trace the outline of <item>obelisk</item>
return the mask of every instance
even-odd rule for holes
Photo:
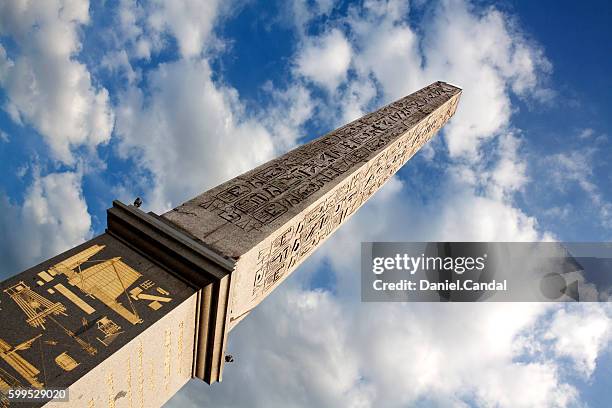
[[[366,201],[450,119],[457,107],[461,89],[443,82],[437,82],[197,196],[161,216],[115,201],[108,211],[108,227],[104,234],[26,271],[0,284],[0,407],[27,406],[8,401],[9,391],[23,388],[32,390],[69,389],[69,402],[59,402],[42,399],[31,401],[28,406],[67,407],[160,407],[193,376],[210,383],[221,380],[228,333]]]

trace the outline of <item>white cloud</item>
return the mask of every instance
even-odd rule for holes
[[[214,23],[227,12],[231,11],[232,2],[221,2],[217,0],[204,1],[192,0],[154,0],[150,2],[138,3],[126,0],[121,0],[117,12],[117,20],[118,26],[109,30],[108,35],[114,37],[118,49],[113,53],[119,52],[125,48],[129,48],[129,58],[149,60],[153,56],[169,45],[167,34],[175,39],[180,57],[188,58],[197,57],[216,44],[213,31]]]
[[[604,226],[608,228],[612,228],[612,202],[608,201],[594,180],[594,168],[596,161],[595,156],[598,152],[597,148],[589,147],[584,147],[567,152],[559,153],[546,157],[544,161],[547,165],[547,170],[551,177],[551,184],[564,192],[570,186],[574,184],[578,185],[588,196],[591,202],[595,207],[599,213],[600,218]]]
[[[133,69],[132,65],[130,63],[128,55],[125,49],[113,52],[109,52],[103,56],[99,66],[108,70],[114,74],[120,74],[125,75],[125,77],[130,85],[140,78],[139,72]]]
[[[510,91],[522,97],[542,98],[547,92],[541,85],[542,74],[552,69],[538,46],[529,42],[507,16],[493,8],[476,11],[464,1],[446,1],[435,7],[430,19],[424,20],[421,24],[423,28],[420,34],[402,19],[406,12],[408,5],[399,6],[397,2],[371,1],[366,13],[355,7],[348,21],[354,34],[355,65],[359,74],[356,81],[365,82],[373,80],[381,86],[383,100],[389,101],[402,97],[429,83],[439,80],[450,82],[464,88],[461,103],[455,116],[447,127],[446,136],[449,151],[453,157],[465,156],[473,160],[477,158],[482,142],[493,137],[508,126],[512,111],[510,107]],[[386,13],[381,11],[389,8],[397,11]]]
[[[0,198],[0,207],[2,215],[0,227],[0,238],[3,263],[1,272],[5,277],[22,269],[33,265],[83,242],[91,236],[91,219],[82,193],[80,173],[72,172],[52,173],[42,176],[35,174],[33,182],[26,192],[24,200],[21,206],[11,203],[3,194]]]
[[[336,123],[339,126],[357,119],[367,113],[366,105],[367,101],[374,99],[377,93],[376,85],[371,81],[350,81],[347,85],[346,90],[339,96],[343,101],[340,108],[341,117],[336,117],[332,123]]]
[[[205,47],[209,38],[213,25],[223,3],[217,0],[209,0],[205,1],[193,0],[156,0],[148,19],[148,23],[153,27],[162,30],[168,30],[177,40],[180,52],[183,57],[191,57],[199,55]]]
[[[114,36],[118,44],[120,49],[113,52],[114,55],[127,47],[130,51],[130,57],[137,59],[150,59],[153,53],[159,51],[163,46],[163,41],[161,35],[160,28],[150,28],[146,21],[147,13],[143,4],[127,0],[120,0],[116,15],[117,23],[112,29],[108,30],[108,37]],[[113,58],[112,56],[107,58]]]
[[[278,152],[283,152],[295,146],[296,141],[305,135],[298,133],[302,124],[312,117],[314,109],[314,103],[308,90],[300,84],[294,84],[289,88],[282,90],[277,89],[269,82],[264,85],[263,90],[267,92],[271,99],[271,106],[267,109],[259,112],[258,119],[264,126],[269,129],[274,141],[275,150]]]
[[[0,63],[0,84],[5,88],[9,101],[5,108],[15,122],[31,124],[43,137],[57,159],[72,165],[75,161],[71,149],[80,146],[85,146],[91,149],[109,140],[113,127],[113,119],[107,90],[94,85],[87,67],[75,59],[80,51],[79,31],[81,26],[89,22],[88,1],[58,1],[43,2],[3,2],[0,6],[0,34],[11,37],[17,45],[19,54],[10,62],[4,55],[4,63]],[[4,53],[2,49],[0,60]]]
[[[285,2],[285,6],[287,9],[285,11],[287,19],[292,20],[298,32],[298,34],[302,36],[306,34],[305,30],[309,22],[316,17],[328,16],[334,8],[334,0],[316,0],[312,1],[306,0],[295,0],[290,2]]]
[[[352,51],[349,43],[340,30],[335,29],[318,37],[308,39],[297,57],[296,64],[296,69],[299,74],[313,81],[329,91],[333,92],[341,82],[345,80],[350,64]]]
[[[223,382],[210,388],[203,383],[193,383],[168,406],[202,405],[206,406],[299,407],[313,406],[388,407],[414,406],[428,401],[437,406],[471,406],[468,401],[475,401],[478,406],[519,407],[567,407],[578,399],[577,389],[562,381],[558,365],[549,360],[525,362],[518,361],[522,352],[515,347],[516,342],[533,342],[529,334],[539,323],[538,319],[551,307],[543,304],[361,304],[355,301],[341,302],[331,294],[287,288],[268,300],[233,332],[228,350],[236,359],[235,364],[226,366]]]
[[[527,173],[527,167],[525,159],[520,156],[519,151],[521,142],[518,138],[511,134],[506,134],[499,137],[499,146],[500,156],[491,175],[491,182],[492,196],[501,198],[505,195],[511,194],[523,188],[528,181]]]
[[[5,132],[2,130],[0,130],[0,140],[1,142],[8,143],[10,140],[9,135]]]
[[[215,2],[181,2],[158,1],[139,6],[129,2],[121,2],[118,16],[121,33],[116,38],[115,51],[107,54],[107,67],[127,75],[128,84],[117,107],[117,134],[119,138],[119,154],[123,157],[133,157],[139,165],[127,182],[115,188],[124,196],[133,196],[134,187],[145,191],[145,206],[158,212],[170,209],[181,201],[189,198],[256,165],[293,146],[299,136],[297,130],[311,114],[313,107],[309,92],[299,83],[283,90],[277,89],[269,82],[261,88],[270,95],[270,103],[265,110],[248,111],[236,90],[213,77],[208,58],[225,46],[214,36],[214,24],[231,10],[230,4]],[[130,59],[147,58],[168,46],[167,35],[176,39],[179,47],[179,59],[150,68],[144,74],[131,66]],[[142,83],[137,83],[129,78],[143,78]],[[137,88],[144,83],[144,89]]]
[[[237,175],[272,157],[275,150],[275,145],[293,145],[297,136],[296,130],[311,110],[309,95],[298,88],[275,95],[281,106],[282,112],[269,111],[266,119],[247,114],[235,89],[214,83],[211,78],[211,70],[206,60],[184,59],[176,62],[161,65],[148,74],[148,82],[151,93],[147,97],[140,89],[130,88],[117,108],[117,133],[121,139],[120,152],[123,156],[131,155],[136,158],[142,170],[149,170],[153,176],[153,186],[146,196],[146,207],[160,211],[170,209],[180,201],[188,199],[219,183]]]
[[[592,304],[586,303],[566,309],[558,310],[552,318],[550,329],[546,334],[545,338],[554,342],[553,348],[557,356],[571,359],[579,372],[588,377],[592,375],[596,367],[596,361],[599,355],[609,346],[612,339],[612,309],[606,305]]]
[[[592,128],[586,128],[582,130],[579,135],[578,134],[579,139],[588,139],[593,136],[595,132],[594,131]]]

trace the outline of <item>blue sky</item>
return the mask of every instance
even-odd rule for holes
[[[605,406],[610,380],[611,309],[606,305],[565,308],[554,305],[400,305],[360,306],[357,272],[359,243],[368,240],[523,240],[608,241],[612,239],[611,119],[612,63],[610,51],[612,7],[605,2],[541,2],[391,1],[333,2],[328,0],[246,1],[64,2],[57,0],[35,8],[31,2],[0,1],[0,253],[3,259],[2,276],[9,276],[105,230],[105,209],[117,198],[127,203],[143,196],[145,210],[162,212],[219,183],[365,113],[440,79],[464,88],[460,109],[449,125],[390,181],[385,188],[233,333],[230,345],[240,362],[228,368],[223,383],[210,388],[192,381],[169,405],[209,403],[220,406],[417,406]],[[454,356],[457,345],[443,334],[468,343],[463,358]],[[412,368],[413,353],[386,353],[397,349],[431,356]],[[464,322],[461,336],[443,328]],[[373,352],[374,332],[387,339]],[[570,334],[576,321],[585,327],[580,336]],[[472,315],[482,316],[482,325],[471,323]],[[294,332],[281,330],[291,320]]]

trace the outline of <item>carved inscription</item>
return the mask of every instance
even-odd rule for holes
[[[334,192],[307,213],[298,221],[286,229],[272,242],[270,246],[259,251],[257,266],[253,286],[252,297],[256,298],[269,291],[275,283],[292,270],[315,248],[354,212],[390,178],[450,117],[454,113],[458,99],[455,99],[442,114],[431,116],[400,138],[395,138],[396,128],[401,136],[409,126],[402,122],[391,124],[392,132],[387,128],[387,133],[374,140],[369,139],[363,146],[372,152],[377,151],[383,146],[389,146],[366,166],[337,187]],[[371,120],[370,116],[365,120]]]
[[[262,227],[272,222],[303,202],[357,164],[367,162],[379,152],[392,144],[408,130],[457,93],[457,89],[442,83],[435,83],[322,137],[270,162],[262,169],[247,176],[240,176],[229,182],[223,190],[215,194],[206,195],[204,200],[199,205],[245,231],[261,231]],[[377,182],[393,172],[407,160],[429,135],[432,130],[437,129],[448,117],[439,117],[428,120],[428,125],[421,128],[415,137],[396,146],[392,156],[383,158],[391,162],[387,165],[372,165],[362,181],[353,181],[364,183],[363,187],[375,191]],[[272,265],[279,265],[289,253],[283,245],[261,258],[268,257]],[[306,230],[313,227],[304,225],[300,231],[294,230],[291,234],[305,234],[302,247],[316,241],[318,232]],[[358,206],[362,201],[348,193],[347,197],[337,196],[338,203],[349,198],[350,206]],[[335,217],[340,223],[343,218],[342,213],[347,211],[344,206]],[[269,276],[262,276],[255,286],[264,285]]]
[[[139,341],[138,346],[138,391],[140,404],[140,408],[144,408],[144,397],[145,379],[144,366],[143,357],[144,353],[142,341]]]
[[[164,332],[164,345],[163,343],[164,351],[164,384],[166,393],[169,389],[171,378],[171,368],[172,346],[172,333],[169,329]]]

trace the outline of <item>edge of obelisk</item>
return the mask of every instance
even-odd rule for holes
[[[129,206],[115,200],[112,207],[107,212],[107,232],[160,266],[198,291],[198,303],[196,319],[193,376],[201,379],[210,384],[221,380],[223,368],[227,338],[228,303],[231,298],[231,275],[235,267],[235,260],[221,255],[203,245],[185,232],[166,222],[153,213],[146,213],[133,206]]]

